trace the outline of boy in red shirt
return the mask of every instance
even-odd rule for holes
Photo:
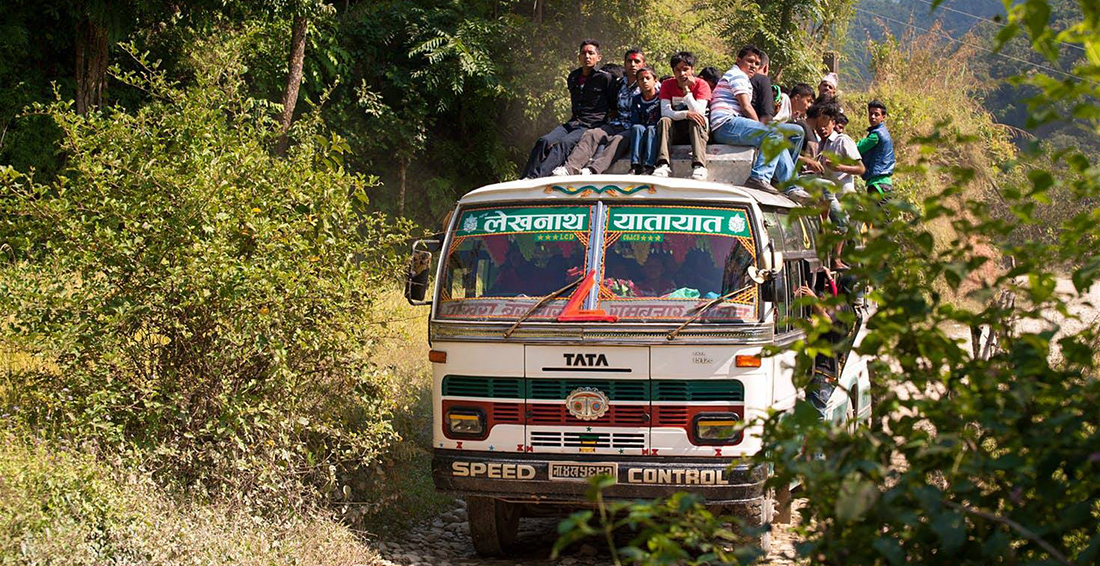
[[[709,128],[707,116],[707,107],[711,97],[711,89],[705,81],[694,76],[695,58],[691,52],[680,52],[672,56],[670,63],[673,71],[673,78],[664,81],[660,86],[661,112],[662,118],[658,121],[656,132],[658,147],[656,166],[653,175],[666,178],[671,172],[670,148],[672,144],[689,141],[692,147],[693,179],[705,180],[707,176],[706,163],[706,146],[709,136]]]

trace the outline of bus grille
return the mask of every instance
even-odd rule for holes
[[[641,433],[617,433],[569,432],[531,431],[531,445],[538,447],[565,447],[580,448],[584,447],[599,448],[645,448],[645,435]]]
[[[544,425],[566,424],[571,425],[631,426],[648,426],[649,418],[648,407],[641,405],[611,405],[607,413],[597,419],[589,421],[582,421],[569,414],[564,404],[529,404],[527,424]]]

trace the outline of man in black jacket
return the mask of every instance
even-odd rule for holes
[[[759,122],[766,124],[770,122],[775,115],[774,99],[775,95],[772,88],[772,84],[768,75],[770,62],[767,53],[761,53],[760,64],[755,73],[750,79],[752,90],[751,102]]]
[[[586,130],[603,124],[607,121],[608,113],[614,107],[618,88],[610,74],[595,68],[602,58],[599,52],[599,44],[595,40],[587,39],[580,43],[578,58],[581,66],[570,73],[567,78],[567,84],[570,95],[572,113],[570,119],[539,139],[532,150],[521,177],[527,179],[548,176],[556,167],[561,166]]]

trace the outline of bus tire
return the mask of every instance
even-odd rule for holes
[[[774,515],[775,502],[774,495],[769,491],[764,498],[737,506],[732,509],[734,515],[742,520],[746,528],[754,529],[765,528],[759,536],[759,546],[766,556],[771,551],[771,531]]]
[[[791,491],[790,486],[786,485],[775,490],[774,513],[774,522],[777,524],[791,524],[793,520],[792,512],[793,504],[793,497]]]
[[[479,555],[489,557],[499,557],[508,555],[513,549],[520,519],[520,509],[518,505],[489,497],[477,496],[467,496],[468,524],[474,547]]]

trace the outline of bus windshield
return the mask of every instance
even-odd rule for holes
[[[586,269],[591,206],[504,206],[464,210],[458,221],[447,256],[438,313],[441,318],[472,320],[505,320],[518,318],[540,299],[577,279]],[[550,302],[531,315],[532,319],[553,318],[561,314],[567,296]]]
[[[755,238],[746,208],[652,206],[610,206],[606,218],[602,256],[603,264],[599,306],[622,320],[647,321],[680,320],[690,317],[704,302],[729,294],[729,299],[707,312],[701,319],[715,321],[748,320],[755,317],[758,299],[757,285],[747,275],[747,268],[756,263]]]

